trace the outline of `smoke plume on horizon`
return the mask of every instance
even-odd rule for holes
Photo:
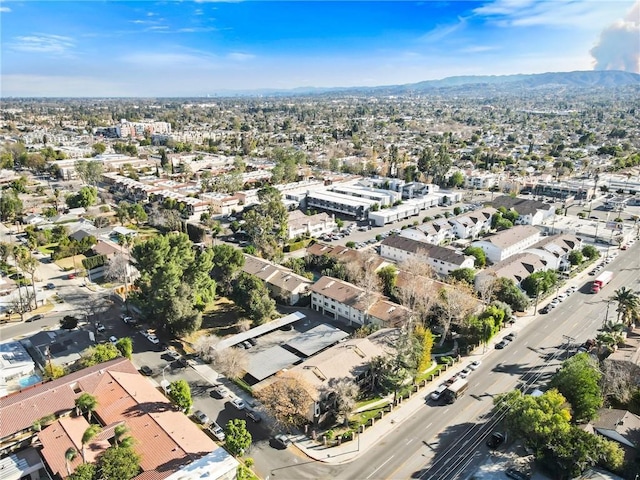
[[[619,70],[637,73],[640,73],[640,0],[637,0],[624,19],[616,21],[601,32],[598,44],[589,51],[595,60],[594,70]]]

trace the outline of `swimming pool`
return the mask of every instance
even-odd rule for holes
[[[25,388],[33,385],[42,381],[42,378],[38,375],[33,375],[26,377],[20,378],[18,382],[21,388]]]

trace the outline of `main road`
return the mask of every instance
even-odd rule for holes
[[[615,272],[615,277],[600,294],[593,295],[589,293],[591,276],[585,279],[580,289],[548,314],[520,320],[523,326],[515,340],[503,350],[491,350],[482,360],[482,366],[469,377],[470,387],[466,395],[452,405],[445,406],[431,405],[427,402],[393,431],[388,434],[377,444],[355,460],[345,465],[331,465],[301,457],[274,451],[266,442],[258,442],[252,449],[251,455],[255,458],[257,471],[263,478],[280,479],[405,479],[409,478],[438,479],[467,478],[485,457],[484,439],[495,427],[499,419],[491,416],[492,402],[495,395],[523,386],[530,388],[544,385],[568,354],[574,353],[579,345],[589,338],[593,338],[602,326],[607,312],[607,301],[614,291],[623,286],[638,289],[640,277],[640,245],[636,244],[626,252],[622,252],[607,268]],[[616,305],[612,302],[609,309],[609,319],[614,319]]]

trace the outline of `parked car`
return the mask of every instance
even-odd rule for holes
[[[75,279],[76,277],[77,276],[73,273],[71,273],[67,275],[67,278],[70,279]]]
[[[279,434],[274,437],[273,440],[277,447],[284,449],[285,449],[291,444],[291,440],[283,434]]]
[[[248,342],[253,346],[257,345],[258,342],[257,341],[255,338],[252,338],[248,339]]]
[[[200,410],[196,410],[193,415],[199,423],[206,425],[206,424],[210,423],[210,419],[209,418],[205,413]]]
[[[212,422],[208,427],[208,428],[217,440],[221,441],[221,442],[225,440],[225,434],[223,430],[216,422]]]
[[[250,419],[255,423],[257,423],[261,422],[262,419],[260,415],[256,412],[252,410],[248,409],[246,409],[246,416]]]
[[[211,389],[210,396],[215,397],[221,399],[226,397],[229,395],[229,391],[223,386],[221,385],[217,385],[212,390]]]
[[[117,337],[113,336],[112,335],[109,339],[110,342],[115,345],[117,343],[118,339]]]
[[[44,318],[44,315],[42,314],[37,314],[27,319],[26,322],[32,322],[40,320]]]
[[[548,312],[552,309],[548,306],[546,306],[544,307],[538,311],[538,313],[545,314],[550,313]]]
[[[530,476],[529,475],[522,472],[513,467],[509,467],[505,472],[506,476],[512,479],[517,480],[529,480]]]
[[[140,373],[141,373],[146,376],[152,376],[153,372],[153,371],[150,367],[145,365],[146,366],[143,366],[139,369]]]
[[[459,376],[464,379],[468,377],[471,372],[474,371],[470,368],[468,367],[464,369],[459,373]]]
[[[175,350],[171,349],[167,351],[167,353],[168,355],[175,360],[176,360],[182,357],[181,356],[180,353]]]
[[[157,336],[153,334],[150,334],[145,337],[152,343],[155,344],[159,344],[160,342]]]
[[[49,290],[52,290],[56,288],[55,284],[54,284],[50,282],[49,284],[48,282],[45,288]]]
[[[503,340],[497,343],[496,342],[495,348],[498,349],[504,349],[509,343],[509,341],[505,341],[503,338]]]
[[[486,442],[487,446],[492,449],[495,449],[499,447],[506,440],[505,435],[499,432],[493,432],[489,437]]]
[[[244,341],[243,343],[242,341],[242,344],[245,349],[249,349],[252,348],[253,345],[248,341]]]
[[[106,327],[101,323],[97,323],[96,326],[96,331],[99,333],[103,333],[106,331]]]
[[[510,340],[508,341],[512,341],[517,337],[517,333],[516,332],[512,332],[510,333],[503,338]]]
[[[238,398],[234,398],[231,402],[234,407],[239,410],[244,410],[246,406],[245,402],[242,399]]]

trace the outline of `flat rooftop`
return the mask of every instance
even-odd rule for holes
[[[288,367],[301,360],[301,358],[280,346],[274,346],[261,352],[249,356],[249,366],[246,372],[257,380],[261,381],[273,375],[284,368]]]
[[[349,337],[349,334],[335,327],[328,324],[321,324],[305,332],[298,335],[286,343],[287,346],[299,352],[303,355],[307,357],[311,356],[320,351],[336,343],[345,338]]]

